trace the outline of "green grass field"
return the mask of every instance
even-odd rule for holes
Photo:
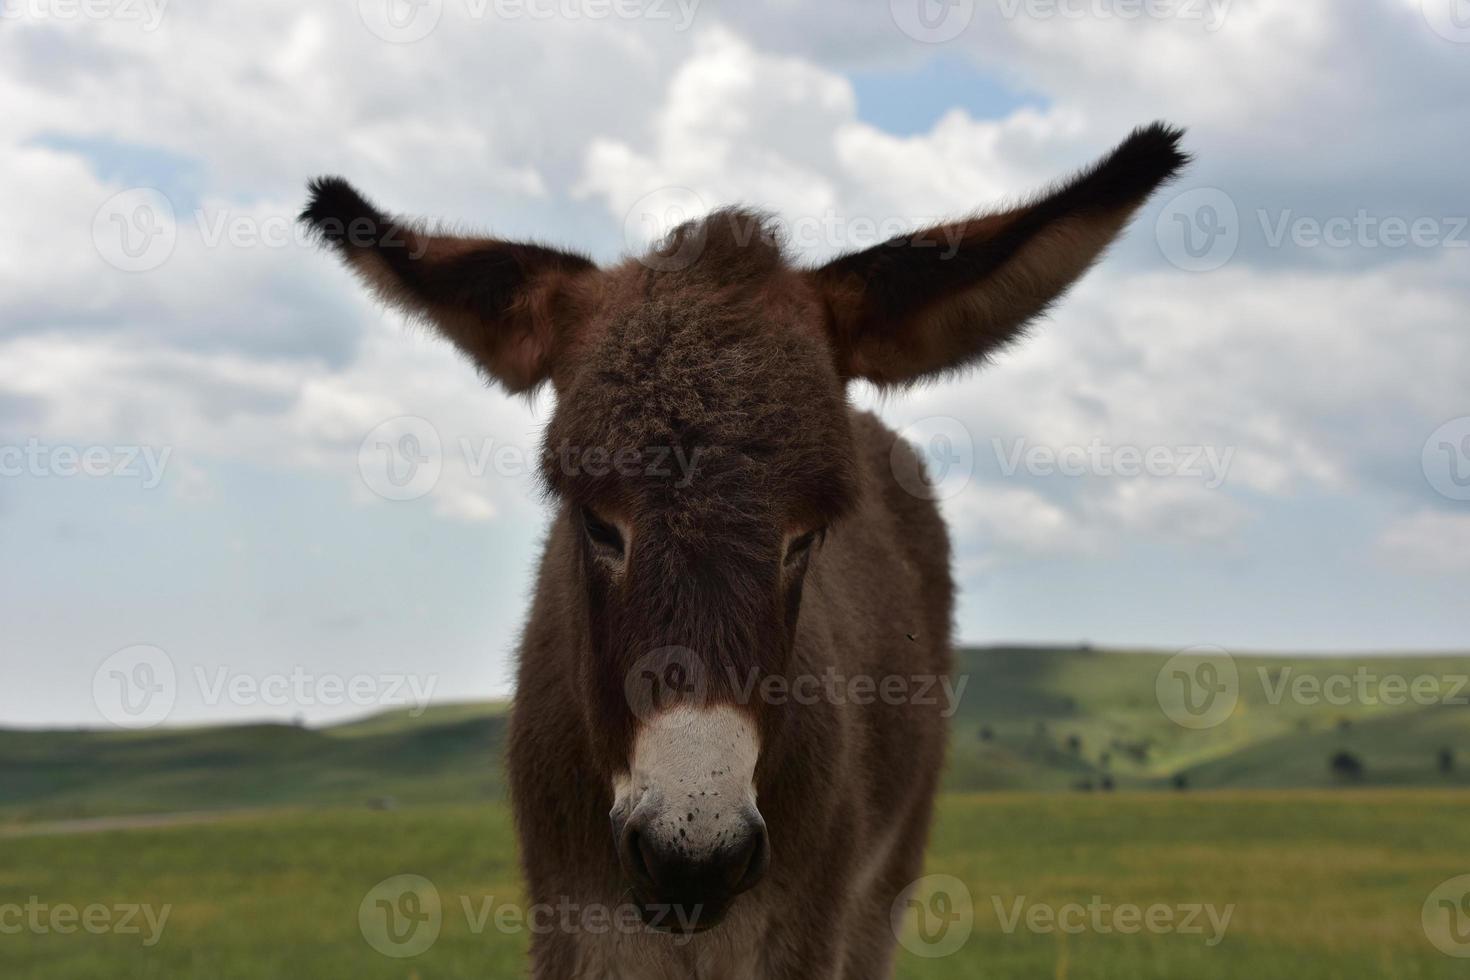
[[[1293,980],[1383,977],[1423,980],[1470,976],[1470,963],[1437,950],[1420,916],[1435,887],[1470,870],[1470,709],[1461,704],[1276,697],[1280,683],[1354,675],[1438,678],[1443,702],[1470,668],[1470,658],[1235,658],[1239,679],[1220,723],[1198,731],[1173,722],[1156,685],[1167,655],[1078,649],[964,650],[957,674],[967,684],[953,721],[953,744],[928,871],[954,880],[921,901],[921,910],[961,915],[937,932],[932,917],[905,934],[917,951],[935,952],[922,938],[957,947],[937,959],[904,952],[898,975],[907,978],[1289,978]],[[525,931],[494,926],[498,914],[522,905],[499,763],[507,718],[504,704],[465,704],[387,713],[322,729],[273,724],[132,732],[0,732],[0,978],[187,977],[515,977],[524,975]],[[359,923],[359,908],[377,882],[405,873],[427,877],[441,900],[442,932],[430,948],[414,958],[391,958],[370,945]],[[1470,955],[1470,895],[1454,895],[1459,908],[1435,935],[1444,945],[1451,922],[1466,927],[1463,950]],[[1146,913],[1189,919],[1189,928],[1126,929]],[[135,915],[123,932],[112,909],[144,903],[165,921]],[[1361,761],[1362,773],[1346,779],[1326,762],[1343,751]],[[96,918],[97,933],[49,914],[72,908]],[[1045,916],[1059,913],[1069,929],[1046,928]]]
[[[1470,657],[1235,658],[1240,680],[1234,711],[1217,727],[1194,731],[1172,722],[1159,705],[1155,681],[1169,657],[1160,653],[1027,648],[961,650],[956,673],[965,686],[952,722],[953,737],[946,787],[954,792],[1061,790],[1110,782],[1120,790],[1166,789],[1181,774],[1192,788],[1331,788],[1343,782],[1327,766],[1336,752],[1350,751],[1365,767],[1357,786],[1470,787],[1470,689],[1456,690],[1457,679],[1470,675]],[[503,703],[435,706],[415,718],[402,709],[319,730],[279,724],[124,732],[0,732],[0,826],[7,821],[254,806],[348,805],[386,798],[405,804],[503,800],[499,767],[507,714]],[[1355,699],[1346,704],[1271,697],[1281,680],[1342,678],[1362,669],[1376,676],[1435,679],[1446,704],[1385,704]],[[1436,757],[1446,747],[1460,760],[1452,772],[1440,772]]]
[[[1446,791],[1269,792],[1242,793],[1070,795],[1058,793],[946,796],[929,861],[930,873],[953,875],[967,886],[975,925],[966,942],[941,959],[903,954],[900,978],[1240,978],[1445,980],[1466,975],[1466,963],[1436,951],[1421,926],[1421,906],[1436,884],[1470,870],[1470,794]],[[350,809],[264,811],[209,824],[0,839],[0,903],[39,898],[50,904],[143,903],[171,907],[156,944],[144,947],[147,935],[34,934],[0,935],[0,977],[58,980],[104,977],[319,978],[510,977],[524,975],[525,933],[475,927],[482,910],[520,903],[507,814],[499,804],[423,806],[384,812]],[[1090,903],[1095,895],[1110,906],[1165,904],[1182,916],[1195,903],[1234,908],[1224,932],[1061,933],[1002,928],[1016,909]],[[391,959],[370,947],[358,925],[358,907],[377,881],[408,872],[431,880],[441,900],[442,931],[430,949],[411,959]]]

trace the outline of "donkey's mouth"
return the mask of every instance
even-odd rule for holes
[[[761,880],[770,862],[770,849],[763,821],[753,807],[724,810],[727,837],[717,839],[717,849],[696,856],[677,844],[671,846],[660,839],[640,812],[617,828],[622,869],[645,925],[655,931],[693,935],[718,926],[738,898]],[[679,815],[689,827],[689,817],[698,817],[688,811]],[[652,823],[672,822],[671,816]]]
[[[645,925],[654,932],[682,936],[693,936],[713,930],[724,920],[729,908],[729,903],[712,904],[706,903],[665,903],[649,901],[635,891],[634,896],[636,905]]]

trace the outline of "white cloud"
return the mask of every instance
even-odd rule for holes
[[[208,495],[206,464],[221,460],[334,475],[346,498],[364,504],[379,503],[359,467],[359,451],[366,437],[380,424],[403,415],[426,419],[440,438],[442,474],[424,499],[440,515],[457,520],[481,521],[503,516],[524,519],[535,510],[535,461],[539,427],[525,402],[486,389],[464,361],[428,337],[404,341],[404,325],[389,317],[373,328],[352,364],[331,373],[315,362],[281,359],[268,362],[232,354],[201,354],[164,347],[139,348],[116,340],[27,337],[0,343],[0,391],[37,399],[41,417],[28,422],[25,435],[46,443],[76,445],[136,444],[169,449],[176,492],[191,500]],[[481,469],[485,445],[511,447],[521,464]]]
[[[1091,507],[1123,533],[1148,533],[1169,541],[1205,542],[1212,546],[1227,544],[1229,537],[1241,527],[1245,519],[1245,508],[1235,499],[1199,485],[1178,480],[1134,479],[1114,481],[1108,494],[1101,496]]]
[[[654,140],[646,152],[621,140],[603,137],[592,140],[577,195],[603,197],[619,219],[648,195],[668,187],[693,188],[709,208],[736,203],[750,203],[784,213],[809,213],[836,206],[838,198],[830,177],[835,161],[831,131],[853,117],[856,107],[851,87],[842,77],[795,59],[763,56],[727,30],[714,29],[698,37],[691,57],[674,73],[653,124]]]
[[[201,526],[237,504],[229,463],[326,477],[345,500],[383,508],[357,468],[363,437],[385,418],[419,415],[441,436],[444,468],[434,491],[411,505],[451,523],[422,522],[399,572],[363,581],[353,540],[282,542],[226,526],[243,554],[213,570],[219,607],[177,608],[199,568],[158,550],[156,604],[139,599],[75,617],[76,575],[112,566],[36,547],[8,612],[16,634],[56,669],[20,691],[28,719],[93,718],[90,703],[55,712],[91,666],[65,657],[184,627],[198,647],[246,658],[274,649],[355,666],[369,649],[357,638],[332,651],[296,625],[270,625],[275,550],[320,561],[294,601],[311,613],[364,603],[383,617],[382,648],[408,649],[443,677],[504,676],[502,659],[529,580],[526,552],[474,562],[444,541],[491,540],[459,524],[491,522],[498,539],[528,543],[539,507],[530,475],[474,474],[460,446],[511,445],[529,463],[546,411],[491,391],[446,347],[376,310],[330,257],[304,248],[210,240],[220,218],[277,227],[299,207],[307,176],[342,172],[386,208],[586,249],[602,257],[651,230],[624,218],[651,189],[686,185],[708,206],[739,201],[809,220],[799,246],[809,259],[865,244],[901,227],[1024,195],[1101,154],[1134,125],[1161,117],[1188,126],[1197,161],[1182,185],[1226,189],[1253,235],[1222,271],[1190,276],[1167,266],[1152,243],[1152,212],[1032,338],[978,377],[891,398],[880,409],[897,426],[934,414],[960,419],[983,457],[994,437],[1044,446],[1209,446],[1234,452],[1222,489],[1188,478],[997,476],[993,462],[949,502],[960,569],[992,573],[988,595],[967,594],[959,619],[975,637],[997,616],[1022,635],[1107,633],[1134,643],[1141,621],[1188,636],[1207,618],[1192,577],[1232,548],[1252,548],[1242,562],[1302,576],[1281,602],[1273,576],[1239,575],[1219,598],[1243,640],[1344,643],[1363,635],[1463,644],[1463,615],[1451,601],[1411,615],[1392,571],[1466,575],[1465,517],[1411,509],[1424,493],[1419,448],[1440,422],[1466,415],[1464,312],[1470,299],[1465,250],[1264,248],[1256,229],[1258,209],[1324,218],[1370,212],[1449,219],[1463,214],[1465,49],[1434,33],[1417,1],[1232,0],[1224,24],[1142,19],[1002,16],[1010,4],[976,4],[975,20],[950,44],[929,46],[902,34],[884,2],[844,7],[777,0],[703,0],[688,33],[666,19],[473,17],[494,4],[447,0],[437,30],[417,44],[384,44],[359,19],[359,3],[170,2],[156,32],[123,21],[6,19],[0,32],[0,187],[6,188],[6,233],[0,240],[0,436],[71,445],[152,445],[172,448],[158,526]],[[1034,107],[993,119],[952,108],[926,131],[900,137],[865,122],[860,96],[934,59],[963,60]],[[181,219],[173,255],[154,271],[125,273],[107,265],[91,233],[99,205],[137,183],[169,194]],[[0,504],[19,538],[65,523],[132,568],[126,533],[104,514],[62,514],[50,484],[6,485]],[[1094,603],[1057,604],[1026,575],[1030,563],[1081,582]],[[1152,549],[1147,570],[1113,560],[1134,540]],[[920,97],[922,119],[964,94],[938,90]],[[1341,514],[1409,513],[1383,530]],[[1160,568],[1188,602],[1158,600]],[[285,494],[318,481],[281,480]],[[1366,597],[1345,611],[1340,594]]]
[[[1037,186],[1080,165],[1098,146],[1087,147],[1079,116],[1064,109],[1043,113],[1025,109],[1000,122],[974,120],[959,110],[948,113],[927,135],[897,138],[859,121],[851,84],[840,74],[790,58],[763,53],[726,29],[704,32],[687,60],[673,76],[655,114],[654,139],[645,147],[625,139],[598,138],[589,146],[577,194],[601,197],[618,220],[668,187],[691,189],[707,209],[730,204],[752,204],[779,214],[791,227],[820,229],[800,242],[814,258],[873,243],[889,234],[1035,190]],[[1120,128],[1107,139],[1120,139],[1127,129]],[[1052,161],[1038,176],[1038,161]]]
[[[943,510],[946,518],[972,546],[968,550],[995,560],[1007,554],[1047,555],[1096,552],[1099,542],[1099,531],[1083,524],[1072,514],[1029,489],[979,483],[943,503]]]
[[[1393,521],[1381,533],[1377,543],[1379,553],[1396,568],[1424,574],[1453,574],[1470,572],[1470,513],[1454,513],[1421,509],[1413,514]]]
[[[1470,339],[1460,327],[1467,291],[1463,256],[1449,249],[1410,256],[1395,266],[1371,270],[1263,269],[1240,261],[1205,276],[1168,267],[1154,251],[1151,271],[1103,265],[1027,343],[975,380],[942,386],[930,397],[886,400],[882,411],[900,424],[938,413],[961,419],[982,448],[995,436],[1051,446],[1199,447],[1229,461],[1224,491],[1186,480],[1058,479],[1021,490],[985,487],[956,508],[957,517],[1000,547],[1030,553],[1098,546],[1099,538],[1146,532],[1188,541],[1219,543],[1248,524],[1261,498],[1343,492],[1383,478],[1402,486],[1417,475],[1389,475],[1403,447],[1458,410],[1461,386],[1443,364],[1470,361]],[[662,184],[690,187],[710,206],[753,198],[773,184],[795,192],[767,197],[792,227],[835,206],[848,216],[930,218],[961,213],[985,201],[1015,196],[1086,161],[1083,148],[1098,127],[1092,116],[1059,106],[1043,114],[1025,109],[1001,121],[977,121],[957,109],[920,136],[897,138],[861,123],[837,76],[761,53],[740,37],[722,31],[707,35],[678,74],[658,115],[658,139],[647,149],[601,140],[589,151],[583,187],[601,194],[614,217]],[[1244,5],[1235,31],[1271,33],[1270,46],[1294,45],[1310,54],[1335,31],[1322,9],[1277,15]],[[817,255],[863,244],[841,225],[838,234],[818,244]],[[1242,43],[1239,32],[1223,39],[1190,38],[1183,45]],[[1145,216],[1130,233],[1146,243],[1154,231]],[[800,141],[781,138],[793,118],[806,130]],[[692,101],[722,109],[697,115],[683,108]],[[1118,57],[1102,44],[1092,62],[1111,63]],[[1171,71],[1168,43],[1161,43],[1164,65],[1140,70]],[[829,183],[801,179],[806,174],[827,174]],[[764,109],[779,102],[786,111],[774,116]]]
[[[29,335],[10,340],[6,392],[44,405],[47,428],[141,433],[202,452],[349,471],[355,438],[392,414],[429,414],[449,432],[484,432],[484,418],[523,434],[536,424],[521,404],[481,390],[469,369],[429,341],[406,340],[322,254],[211,238],[223,228],[282,226],[294,211],[303,175],[344,169],[388,205],[431,214],[504,212],[511,230],[541,214],[570,245],[587,232],[585,199],[602,203],[614,240],[630,208],[659,186],[688,186],[709,206],[739,201],[777,209],[791,226],[820,229],[800,242],[810,258],[862,245],[896,227],[1023,194],[1087,161],[1136,123],[1163,112],[1194,123],[1202,161],[1242,159],[1234,143],[1247,134],[1276,155],[1350,95],[1374,113],[1390,101],[1342,51],[1369,44],[1442,71],[1443,41],[1396,9],[1349,13],[1320,0],[1290,5],[1235,0],[1219,30],[1172,20],[1005,18],[987,6],[954,47],[1048,98],[1050,106],[983,121],[955,109],[919,136],[895,137],[860,121],[853,87],[833,64],[879,66],[929,57],[882,12],[849,20],[792,8],[702,7],[688,35],[657,22],[475,19],[468,5],[446,3],[444,21],[424,45],[383,45],[350,11],[264,5],[243,21],[224,3],[174,7],[154,34],[124,24],[20,25],[0,40],[0,69],[17,109],[0,126],[0,179],[24,188],[0,254],[1,309]],[[986,502],[1009,512],[1034,511],[1033,529],[996,540],[1020,550],[1053,548],[1063,526],[1232,533],[1263,498],[1393,481],[1393,458],[1430,423],[1464,413],[1453,363],[1465,363],[1463,257],[1445,249],[1369,270],[1281,271],[1238,262],[1210,275],[1183,275],[1157,260],[1102,266],[1026,345],[977,378],[883,406],[899,424],[922,413],[959,417],[983,447],[993,436],[1049,445],[1209,446],[1234,452],[1225,492],[1201,495],[1188,483],[1034,482]],[[25,144],[55,131],[159,147],[204,161],[199,211],[182,210],[175,254],[154,273],[121,273],[105,265],[89,235],[95,206],[126,183],[89,172],[79,155]],[[505,493],[447,475],[442,512],[477,520],[505,510]],[[24,36],[54,44],[59,82],[42,88],[25,69]],[[1268,163],[1287,174],[1322,165],[1317,154],[1292,153]],[[1434,114],[1443,94],[1434,86],[1413,96],[1409,114]],[[1338,169],[1380,164],[1370,153],[1337,156]],[[1365,39],[1363,29],[1388,25],[1399,32]],[[1442,128],[1424,127],[1431,153]],[[1148,244],[1146,216],[1131,235]]]

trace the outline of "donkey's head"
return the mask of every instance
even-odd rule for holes
[[[383,214],[338,178],[317,181],[303,217],[384,300],[428,321],[505,389],[525,393],[549,382],[557,395],[541,461],[545,484],[560,503],[545,591],[550,590],[587,648],[569,652],[570,694],[580,703],[588,756],[611,794],[614,844],[641,903],[699,906],[701,926],[716,922],[731,900],[760,879],[771,857],[756,792],[778,771],[791,708],[754,698],[763,679],[788,672],[805,581],[820,555],[825,532],[848,511],[859,493],[859,473],[847,411],[846,386],[853,378],[898,388],[978,364],[1013,339],[1089,267],[1151,192],[1182,166],[1178,131],[1159,125],[1139,130],[1097,165],[1029,204],[928,229],[804,271],[788,263],[759,216],[728,210],[680,227],[651,255],[603,270],[579,255],[536,245],[437,233]]]

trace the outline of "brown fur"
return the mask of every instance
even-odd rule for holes
[[[492,376],[516,391],[550,381],[558,394],[541,464],[545,486],[556,507],[523,640],[510,738],[509,771],[530,902],[614,908],[631,901],[626,857],[608,826],[616,779],[627,777],[633,743],[645,719],[629,700],[628,685],[648,651],[675,646],[691,652],[679,665],[699,701],[735,705],[760,733],[754,785],[769,838],[770,869],[714,930],[694,936],[643,931],[552,930],[532,940],[535,978],[760,978],[764,980],[876,980],[891,973],[894,939],[888,917],[895,898],[919,875],[946,738],[940,704],[818,700],[816,704],[774,703],[742,693],[746,678],[944,676],[951,670],[952,585],[947,534],[934,504],[904,491],[894,471],[919,467],[911,450],[873,416],[850,409],[845,388],[851,377],[900,386],[976,363],[1010,340],[1087,268],[1149,193],[1182,165],[1177,132],[1158,126],[1140,131],[1098,166],[1029,206],[966,222],[955,255],[901,239],[806,272],[792,266],[757,214],[730,210],[678,229],[651,258],[602,271],[572,254],[490,240],[437,240],[379,212],[341,181],[319,181],[305,216],[386,299],[430,319]],[[671,450],[697,461],[688,480],[658,455]],[[787,550],[808,531],[819,531],[807,552]],[[611,525],[622,530],[622,552],[605,543]],[[367,233],[353,242],[340,230],[356,221]],[[675,268],[658,258],[695,255]]]

